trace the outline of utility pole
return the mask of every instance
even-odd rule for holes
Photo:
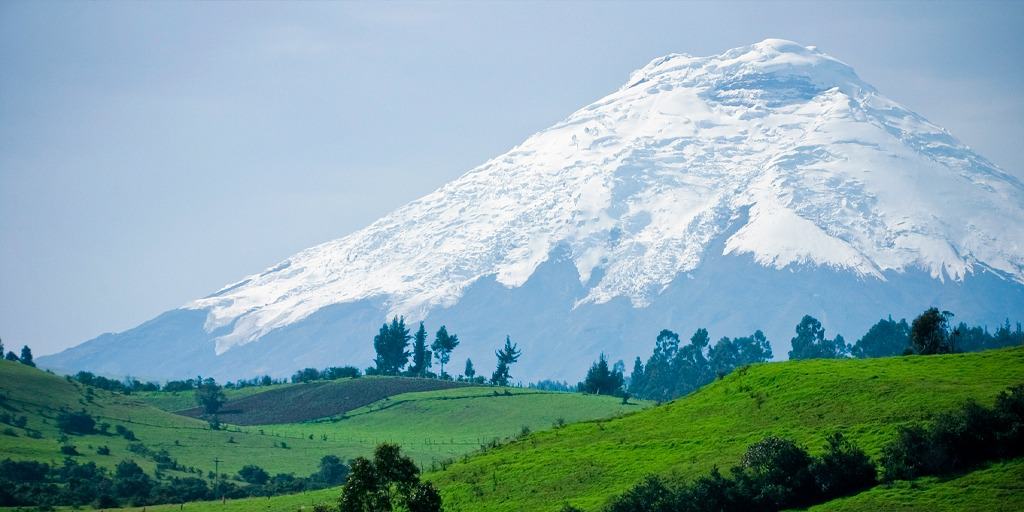
[[[214,479],[215,486],[220,478],[219,467],[219,462],[224,462],[217,457],[216,456],[214,460],[215,466],[215,481]],[[222,488],[221,490],[222,498],[222,503],[224,503],[225,499]]]

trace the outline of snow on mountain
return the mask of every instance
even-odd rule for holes
[[[644,329],[712,327],[716,336],[745,334],[764,327],[783,357],[790,329],[802,313],[813,313],[852,338],[884,314],[911,315],[934,303],[966,314],[967,320],[996,321],[1024,312],[1024,185],[927,120],[881,95],[844,63],[812,47],[771,39],[706,58],[677,54],[660,57],[632,74],[624,86],[459,178],[348,236],[307,249],[268,269],[124,333],[105,335],[48,359],[52,367],[157,376],[287,374],[302,366],[369,362],[372,330],[392,313],[449,325],[465,335],[461,354],[490,358],[495,332],[511,333],[535,358],[524,365],[524,376],[574,378],[601,349],[623,359],[650,352],[650,339],[635,336]]]
[[[885,271],[925,268],[934,278],[960,280],[980,267],[995,270],[1024,283],[1024,186],[955,140],[949,133],[879,94],[844,63],[817,50],[773,38],[711,57],[672,55],[657,59],[632,74],[626,85],[441,188],[346,237],[305,250],[270,269],[185,306],[208,311],[207,330],[230,326],[230,331],[215,338],[217,354],[245,344],[331,304],[384,296],[390,313],[422,318],[435,308],[455,305],[468,285],[488,274],[507,287],[521,286],[559,243],[567,244],[583,284],[599,266],[604,272],[579,302],[602,303],[626,296],[635,307],[643,307],[678,275],[698,268],[709,246],[747,208],[750,219],[725,242],[726,254],[751,254],[760,264],[780,268],[793,264],[826,265],[881,280]]]

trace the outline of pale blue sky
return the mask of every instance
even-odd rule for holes
[[[317,243],[345,235],[394,208],[429,191],[620,86],[632,70],[671,51],[705,56],[774,36],[816,46],[846,62],[883,93],[941,125],[1012,174],[1024,176],[1024,2],[902,3],[524,3],[58,3],[0,2],[0,335],[8,347],[29,343],[38,355],[53,352],[107,331],[124,330]]]

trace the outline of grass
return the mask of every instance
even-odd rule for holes
[[[159,391],[151,392],[138,392],[133,395],[158,409],[170,412],[176,412],[191,409],[197,406],[194,390],[170,392]],[[295,386],[295,384],[276,384],[269,386],[252,386],[236,389],[223,389],[228,400],[236,400],[267,391]]]
[[[422,465],[475,450],[480,444],[469,440],[512,437],[525,425],[535,430],[552,427],[551,409],[562,409],[567,422],[615,415],[638,406],[621,406],[618,399],[558,393],[526,393],[521,390],[493,388],[466,387],[433,392],[398,395],[351,413],[348,419],[324,422],[242,427],[231,425],[228,430],[211,430],[206,422],[160,410],[134,395],[128,396],[90,388],[18,363],[0,361],[0,393],[7,398],[0,404],[8,413],[29,418],[25,429],[1,424],[0,429],[10,428],[15,436],[0,434],[0,457],[60,464],[60,433],[55,424],[55,416],[62,407],[74,410],[85,409],[99,420],[110,424],[110,433],[119,424],[133,431],[139,442],[154,451],[166,449],[180,464],[200,470],[204,474],[214,469],[213,458],[220,458],[220,472],[233,476],[244,464],[257,464],[271,473],[292,473],[303,476],[313,473],[323,455],[334,454],[344,459],[370,454],[378,442],[385,440],[398,442]],[[74,458],[80,462],[93,462],[110,469],[124,458],[134,459],[151,474],[156,463],[127,449],[131,442],[117,435],[68,436],[67,443],[75,445],[82,455]],[[455,415],[452,409],[455,403],[472,406]],[[96,447],[109,446],[111,455],[97,455]],[[40,432],[39,440],[29,436],[30,431]]]
[[[957,512],[965,510],[981,510],[995,512],[1013,512],[1024,510],[1024,458],[992,465],[986,468],[948,479],[924,478],[909,482],[897,482],[891,485],[883,485],[854,496],[836,500],[808,509],[814,512],[875,512],[879,511],[908,512]]]
[[[239,425],[263,425],[302,422],[341,414],[402,393],[464,387],[462,383],[444,380],[400,377],[363,377],[327,381],[313,382],[280,387],[231,400],[224,405],[218,415],[223,422]],[[199,418],[203,411],[196,407],[179,412],[185,415]]]
[[[827,433],[840,429],[874,457],[900,425],[920,421],[972,398],[988,404],[1004,388],[1024,382],[1024,347],[971,354],[844,361],[802,361],[757,365],[735,373],[677,401],[613,419],[586,421],[532,434],[496,448],[462,458],[444,470],[428,472],[426,477],[440,486],[447,511],[557,511],[565,502],[593,511],[650,473],[687,481],[716,465],[723,468],[736,464],[747,445],[771,433],[792,438],[818,452]],[[862,494],[821,505],[813,510],[1020,510],[1024,497],[1024,460],[996,464],[953,479],[929,478],[877,487]],[[459,407],[470,401],[487,399],[485,390],[466,388],[398,396],[349,413],[346,419],[265,427],[267,434],[314,434],[321,429],[345,428],[382,437],[409,435],[402,418],[418,417],[417,427],[435,431],[443,427],[425,420],[420,408],[441,412],[437,417],[454,417],[445,432],[452,442],[460,439],[462,424],[471,420],[461,416]],[[186,505],[184,510],[233,512],[237,511],[290,512],[310,509],[316,502],[336,502],[338,488],[295,495]],[[525,415],[534,405],[552,415],[568,410],[557,394],[540,395],[551,403],[523,405],[530,390],[508,390],[513,395],[494,397],[490,387],[491,401],[470,407],[482,415],[515,408]],[[147,507],[148,511],[179,510],[177,506]],[[404,437],[407,448],[416,454],[415,441]]]
[[[1024,383],[1024,349],[1018,348],[971,354],[847,361],[819,360],[761,364],[737,372],[683,399],[622,418],[581,423],[541,433],[454,464],[446,470],[428,475],[441,489],[447,511],[555,511],[567,502],[587,510],[596,510],[609,499],[621,493],[650,473],[676,479],[687,480],[707,472],[716,465],[724,469],[737,463],[746,447],[769,433],[792,438],[818,453],[827,433],[840,429],[874,457],[892,437],[898,425],[919,421],[973,398],[989,403],[998,392],[1011,385]]]

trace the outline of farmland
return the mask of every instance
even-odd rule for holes
[[[221,421],[236,425],[263,425],[301,422],[339,415],[390,397],[404,393],[464,387],[461,383],[443,380],[396,377],[362,377],[329,381],[286,385],[229,400],[218,414]],[[203,414],[197,406],[178,413],[197,418]]]
[[[423,393],[399,394],[350,412],[351,417],[344,420],[252,426],[227,425],[226,430],[212,430],[206,421],[163,411],[136,397],[90,388],[58,376],[12,362],[0,361],[0,390],[7,413],[27,418],[24,428],[4,425],[14,435],[0,435],[0,458],[61,462],[62,435],[57,429],[54,418],[61,409],[87,411],[100,422],[110,424],[108,432],[68,436],[67,443],[77,447],[76,461],[112,468],[125,457],[135,460],[150,474],[157,468],[154,459],[130,451],[131,445],[141,445],[153,452],[164,450],[182,466],[206,473],[214,469],[213,459],[218,458],[220,471],[231,476],[246,464],[257,464],[272,473],[310,474],[324,455],[334,454],[345,460],[370,453],[377,442],[388,440],[400,443],[422,466],[478,449],[480,440],[505,439],[519,434],[524,426],[534,431],[552,428],[556,420],[577,421],[613,416],[645,406],[635,405],[622,406],[616,398],[501,388],[460,387]],[[113,434],[117,425],[132,431],[135,441]],[[108,446],[111,455],[99,455],[97,447]],[[471,406],[454,414],[453,406]],[[366,378],[366,382],[390,380]],[[408,389],[404,383],[392,389]]]

